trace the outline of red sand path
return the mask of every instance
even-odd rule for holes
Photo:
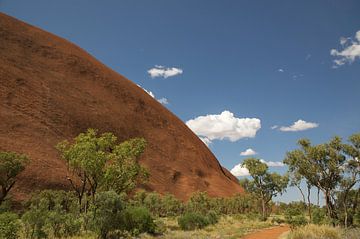
[[[266,229],[256,232],[249,234],[242,238],[243,239],[278,239],[279,236],[285,232],[289,231],[291,229],[287,226],[277,226],[279,227],[274,227]]]

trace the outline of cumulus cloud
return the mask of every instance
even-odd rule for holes
[[[208,147],[211,143],[211,140],[205,137],[199,137]]]
[[[302,131],[318,127],[320,125],[317,123],[307,122],[303,120],[299,119],[299,120],[293,123],[293,125],[289,126],[283,126],[279,128],[280,131],[289,132],[289,131],[291,132]]]
[[[280,68],[281,69],[276,70],[279,72],[284,72],[284,70]]]
[[[280,126],[276,125],[274,125],[270,127],[272,128],[270,129],[276,129]]]
[[[159,102],[164,105],[165,105],[169,104],[168,99],[164,97],[161,98],[156,100],[158,100],[158,102]]]
[[[186,124],[191,130],[199,136],[205,138],[209,141],[216,140],[214,139],[222,140],[226,139],[232,142],[236,141],[243,138],[253,138],[261,127],[261,123],[260,119],[254,118],[236,118],[232,112],[228,111],[224,111],[220,114],[216,115],[212,115],[200,116],[193,119],[187,121]]]
[[[258,154],[257,153],[257,152],[250,148],[247,149],[239,154],[242,156],[250,156]]]
[[[156,65],[155,67],[150,69],[147,71],[151,78],[161,77],[166,78],[175,76],[183,73],[183,70],[179,68],[173,67],[165,67],[160,65]]]
[[[147,93],[153,98],[155,99],[160,103],[164,105],[169,104],[168,100],[166,99],[168,98],[161,97],[163,98],[157,99],[152,91],[147,90],[139,85],[138,86]]]
[[[235,165],[230,171],[233,175],[237,177],[244,176],[248,176],[250,175],[249,170],[245,167],[242,166],[242,164],[237,164],[239,165]]]
[[[355,61],[358,58],[360,58],[360,30],[358,31],[357,31],[354,39],[352,38],[346,38],[344,37],[340,38],[340,43],[342,47],[341,51],[336,49],[331,49],[330,54],[335,57],[337,58],[333,60],[334,64],[333,68],[336,68],[347,63],[351,63]]]
[[[262,159],[260,159],[261,162],[266,164],[267,166],[272,167],[283,167],[286,165],[282,162],[278,161],[266,161]]]

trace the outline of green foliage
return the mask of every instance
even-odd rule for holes
[[[96,233],[100,238],[106,239],[109,233],[122,229],[121,227],[122,221],[122,214],[121,214],[125,207],[125,203],[119,195],[113,191],[109,191],[107,192],[101,192],[96,195],[94,203],[90,209],[89,216],[89,221],[90,229]]]
[[[79,199],[80,205],[85,194],[91,195],[94,201],[96,192],[100,188],[103,190],[112,190],[118,193],[128,192],[134,188],[136,184],[145,180],[149,177],[146,170],[138,164],[137,159],[143,152],[146,144],[145,140],[140,138],[131,139],[116,145],[117,137],[111,133],[104,133],[99,136],[96,130],[92,129],[88,129],[86,133],[81,133],[74,139],[74,143],[64,141],[58,144],[57,148],[61,153],[62,157],[67,163],[69,167],[75,175],[82,182],[80,185],[75,183],[70,177],[69,180]]]
[[[268,166],[264,163],[262,163],[259,159],[253,158],[248,158],[244,160],[243,165],[248,169],[250,174],[253,179],[252,181],[246,180],[240,182],[248,192],[255,194],[261,200],[262,208],[262,212],[263,220],[266,220],[267,216],[267,208],[269,203],[273,197],[283,193],[287,187],[289,180],[287,175],[282,176],[276,173],[272,173],[268,172]]]
[[[307,221],[302,211],[298,209],[294,208],[288,208],[285,212],[285,219],[287,224],[289,224],[292,229],[303,226],[307,224]]]
[[[328,215],[334,223],[340,219],[345,226],[352,223],[351,215],[355,212],[348,212],[348,209],[355,205],[349,205],[349,194],[351,190],[360,180],[360,161],[358,160],[360,153],[360,134],[355,134],[349,137],[350,144],[343,144],[340,137],[334,137],[327,143],[316,145],[312,145],[309,139],[302,139],[298,141],[300,148],[287,153],[286,157],[284,161],[289,167],[290,172],[298,174],[305,179],[309,186],[314,186],[323,192],[326,202]],[[341,192],[336,199],[334,196],[339,189]]]
[[[182,202],[176,198],[171,194],[166,194],[163,196],[155,192],[148,193],[140,189],[134,196],[130,203],[135,206],[142,206],[146,208],[150,211],[152,215],[159,217],[168,217],[180,215],[182,212],[184,207]]]
[[[153,233],[155,232],[155,224],[153,219],[148,209],[147,209],[143,207],[127,207],[122,214],[122,218],[124,229],[129,232],[133,235],[136,236],[139,234],[144,232]]]
[[[27,203],[29,209],[23,214],[22,219],[25,229],[25,234],[27,238],[47,238],[51,236],[58,238],[77,235],[80,231],[82,222],[79,218],[76,197],[70,192],[45,190],[34,195]]]
[[[273,223],[280,224],[285,223],[285,220],[279,217],[273,217],[271,221]]]
[[[18,215],[10,212],[3,212],[5,213],[0,213],[0,239],[15,239],[19,237],[19,233],[21,226],[21,225],[18,219]]]
[[[171,194],[166,194],[162,197],[163,213],[162,215],[167,217],[172,216],[176,216],[181,214],[183,210],[184,207],[182,202],[173,195]]]
[[[196,192],[191,196],[186,205],[186,210],[190,212],[201,213],[199,214],[205,215],[212,207],[211,199],[209,197],[206,192]]]
[[[330,220],[327,216],[326,212],[324,208],[314,208],[312,211],[312,223],[315,224],[319,225],[330,224],[331,221]]]
[[[27,156],[19,154],[12,152],[6,152],[0,151],[0,205],[5,199],[5,198],[14,185],[16,181],[15,179],[18,174],[25,169],[25,167],[29,160],[28,160]]]
[[[206,214],[206,216],[210,225],[212,225],[218,223],[219,219],[219,216],[215,211],[211,210]]]
[[[186,212],[186,213],[178,218],[178,223],[181,229],[184,230],[190,230],[201,229],[209,225],[210,224],[208,218],[205,216],[199,213],[193,212]]]

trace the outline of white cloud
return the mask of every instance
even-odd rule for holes
[[[277,161],[266,161],[262,159],[260,159],[261,162],[266,164],[267,166],[272,167],[283,167],[285,166],[283,162]]]
[[[284,72],[284,70],[280,68],[279,70],[278,68],[278,72]]]
[[[221,140],[227,139],[232,142],[236,141],[243,138],[253,138],[261,127],[261,123],[260,119],[254,118],[238,118],[234,117],[234,114],[229,111],[224,111],[220,114],[216,115],[209,115],[196,117],[195,119],[188,120],[186,123],[189,128],[199,136],[204,137],[211,141],[216,139]]]
[[[280,126],[276,125],[274,125],[270,127],[272,128],[270,129],[276,129]]]
[[[299,120],[293,123],[293,125],[289,126],[283,126],[278,130],[286,132],[292,131],[290,132],[303,131],[309,129],[315,128],[319,126],[319,124],[317,123],[307,122],[303,120],[299,119]]]
[[[340,37],[340,43],[343,49],[339,51],[335,49],[331,49],[330,54],[335,57],[337,57],[338,58],[333,60],[334,64],[333,68],[336,68],[347,63],[351,63],[355,61],[358,58],[360,58],[360,31],[357,31],[356,36],[355,34],[355,39],[342,37],[341,39]]]
[[[205,137],[198,137],[208,146],[212,143],[211,140]]]
[[[151,78],[160,77],[166,78],[175,76],[183,73],[183,70],[179,68],[174,67],[170,67],[170,68],[158,65],[155,65],[155,67],[148,70],[148,74],[149,74]]]
[[[239,154],[242,156],[250,156],[258,154],[257,153],[257,152],[250,148],[247,149]]]
[[[169,104],[168,100],[166,99],[168,98],[161,97],[163,98],[157,99],[152,91],[147,90],[139,85],[138,86],[147,93],[153,98],[155,99],[160,103],[164,105]]]
[[[233,175],[237,177],[242,176],[248,176],[250,175],[249,170],[245,167],[242,166],[242,164],[237,164],[239,165],[235,165],[230,171]]]
[[[164,97],[161,98],[156,100],[158,100],[158,102],[159,102],[164,105],[165,105],[169,104],[168,99]]]

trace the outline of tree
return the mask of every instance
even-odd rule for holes
[[[262,210],[262,219],[266,221],[267,215],[267,208],[269,203],[273,197],[284,192],[288,184],[289,180],[287,175],[282,176],[276,173],[268,173],[268,166],[264,163],[262,163],[259,159],[253,158],[248,158],[244,160],[242,165],[248,169],[251,176],[254,179],[245,183],[246,187],[248,191],[253,193],[260,197]]]
[[[347,163],[344,166],[344,172],[345,174],[343,178],[340,183],[340,191],[338,199],[340,199],[344,212],[344,226],[347,227],[348,225],[348,218],[349,216],[348,211],[349,203],[348,205],[349,194],[352,189],[360,180],[360,159],[359,161],[360,155],[360,133],[353,135],[349,137],[350,144],[343,144],[343,151],[348,157]],[[354,214],[351,214],[351,218],[352,216]],[[352,223],[352,217],[351,220]]]
[[[328,143],[316,145],[312,145],[309,139],[301,139],[298,143],[301,148],[287,153],[284,163],[288,165],[291,172],[296,172],[303,176],[309,185],[313,185],[323,192],[325,199],[328,216],[333,220],[333,225],[338,219],[338,214],[335,208],[336,199],[335,195],[338,190],[345,192],[349,191],[354,186],[358,180],[359,164],[357,157],[358,153],[358,148],[360,144],[357,140],[359,136],[353,136],[351,141],[352,145],[344,145],[342,142],[340,137],[333,137]],[[345,156],[343,152],[353,156],[349,158]],[[345,194],[343,200],[347,200]],[[347,208],[344,203],[345,210]]]
[[[118,193],[127,192],[135,187],[137,183],[146,180],[148,176],[147,171],[138,164],[137,160],[144,150],[146,143],[144,139],[140,138],[136,138],[117,144],[117,137],[111,133],[104,133],[98,136],[97,130],[92,129],[88,129],[87,132],[79,134],[72,144],[66,140],[58,144],[57,148],[60,152],[62,157],[67,163],[70,170],[76,178],[67,177],[73,189],[77,194],[80,207],[82,209],[82,203],[84,195],[90,196],[94,202],[96,193],[99,188],[106,190],[113,190]],[[85,210],[88,207],[85,204]]]
[[[305,210],[307,206],[308,211],[308,215],[311,221],[312,214],[311,209],[311,202],[310,197],[312,185],[307,181],[305,180],[306,181],[307,189],[307,205],[306,207],[306,202],[305,195],[301,187],[301,182],[302,182],[304,177],[300,174],[297,167],[293,167],[290,165],[288,170],[290,181],[290,186],[295,186],[300,192],[302,196],[305,208]]]
[[[27,156],[19,154],[12,152],[0,152],[0,189],[1,187],[0,196],[0,206],[8,194],[8,193],[13,187],[16,181],[16,176],[25,169],[25,167],[29,160],[28,160]]]

